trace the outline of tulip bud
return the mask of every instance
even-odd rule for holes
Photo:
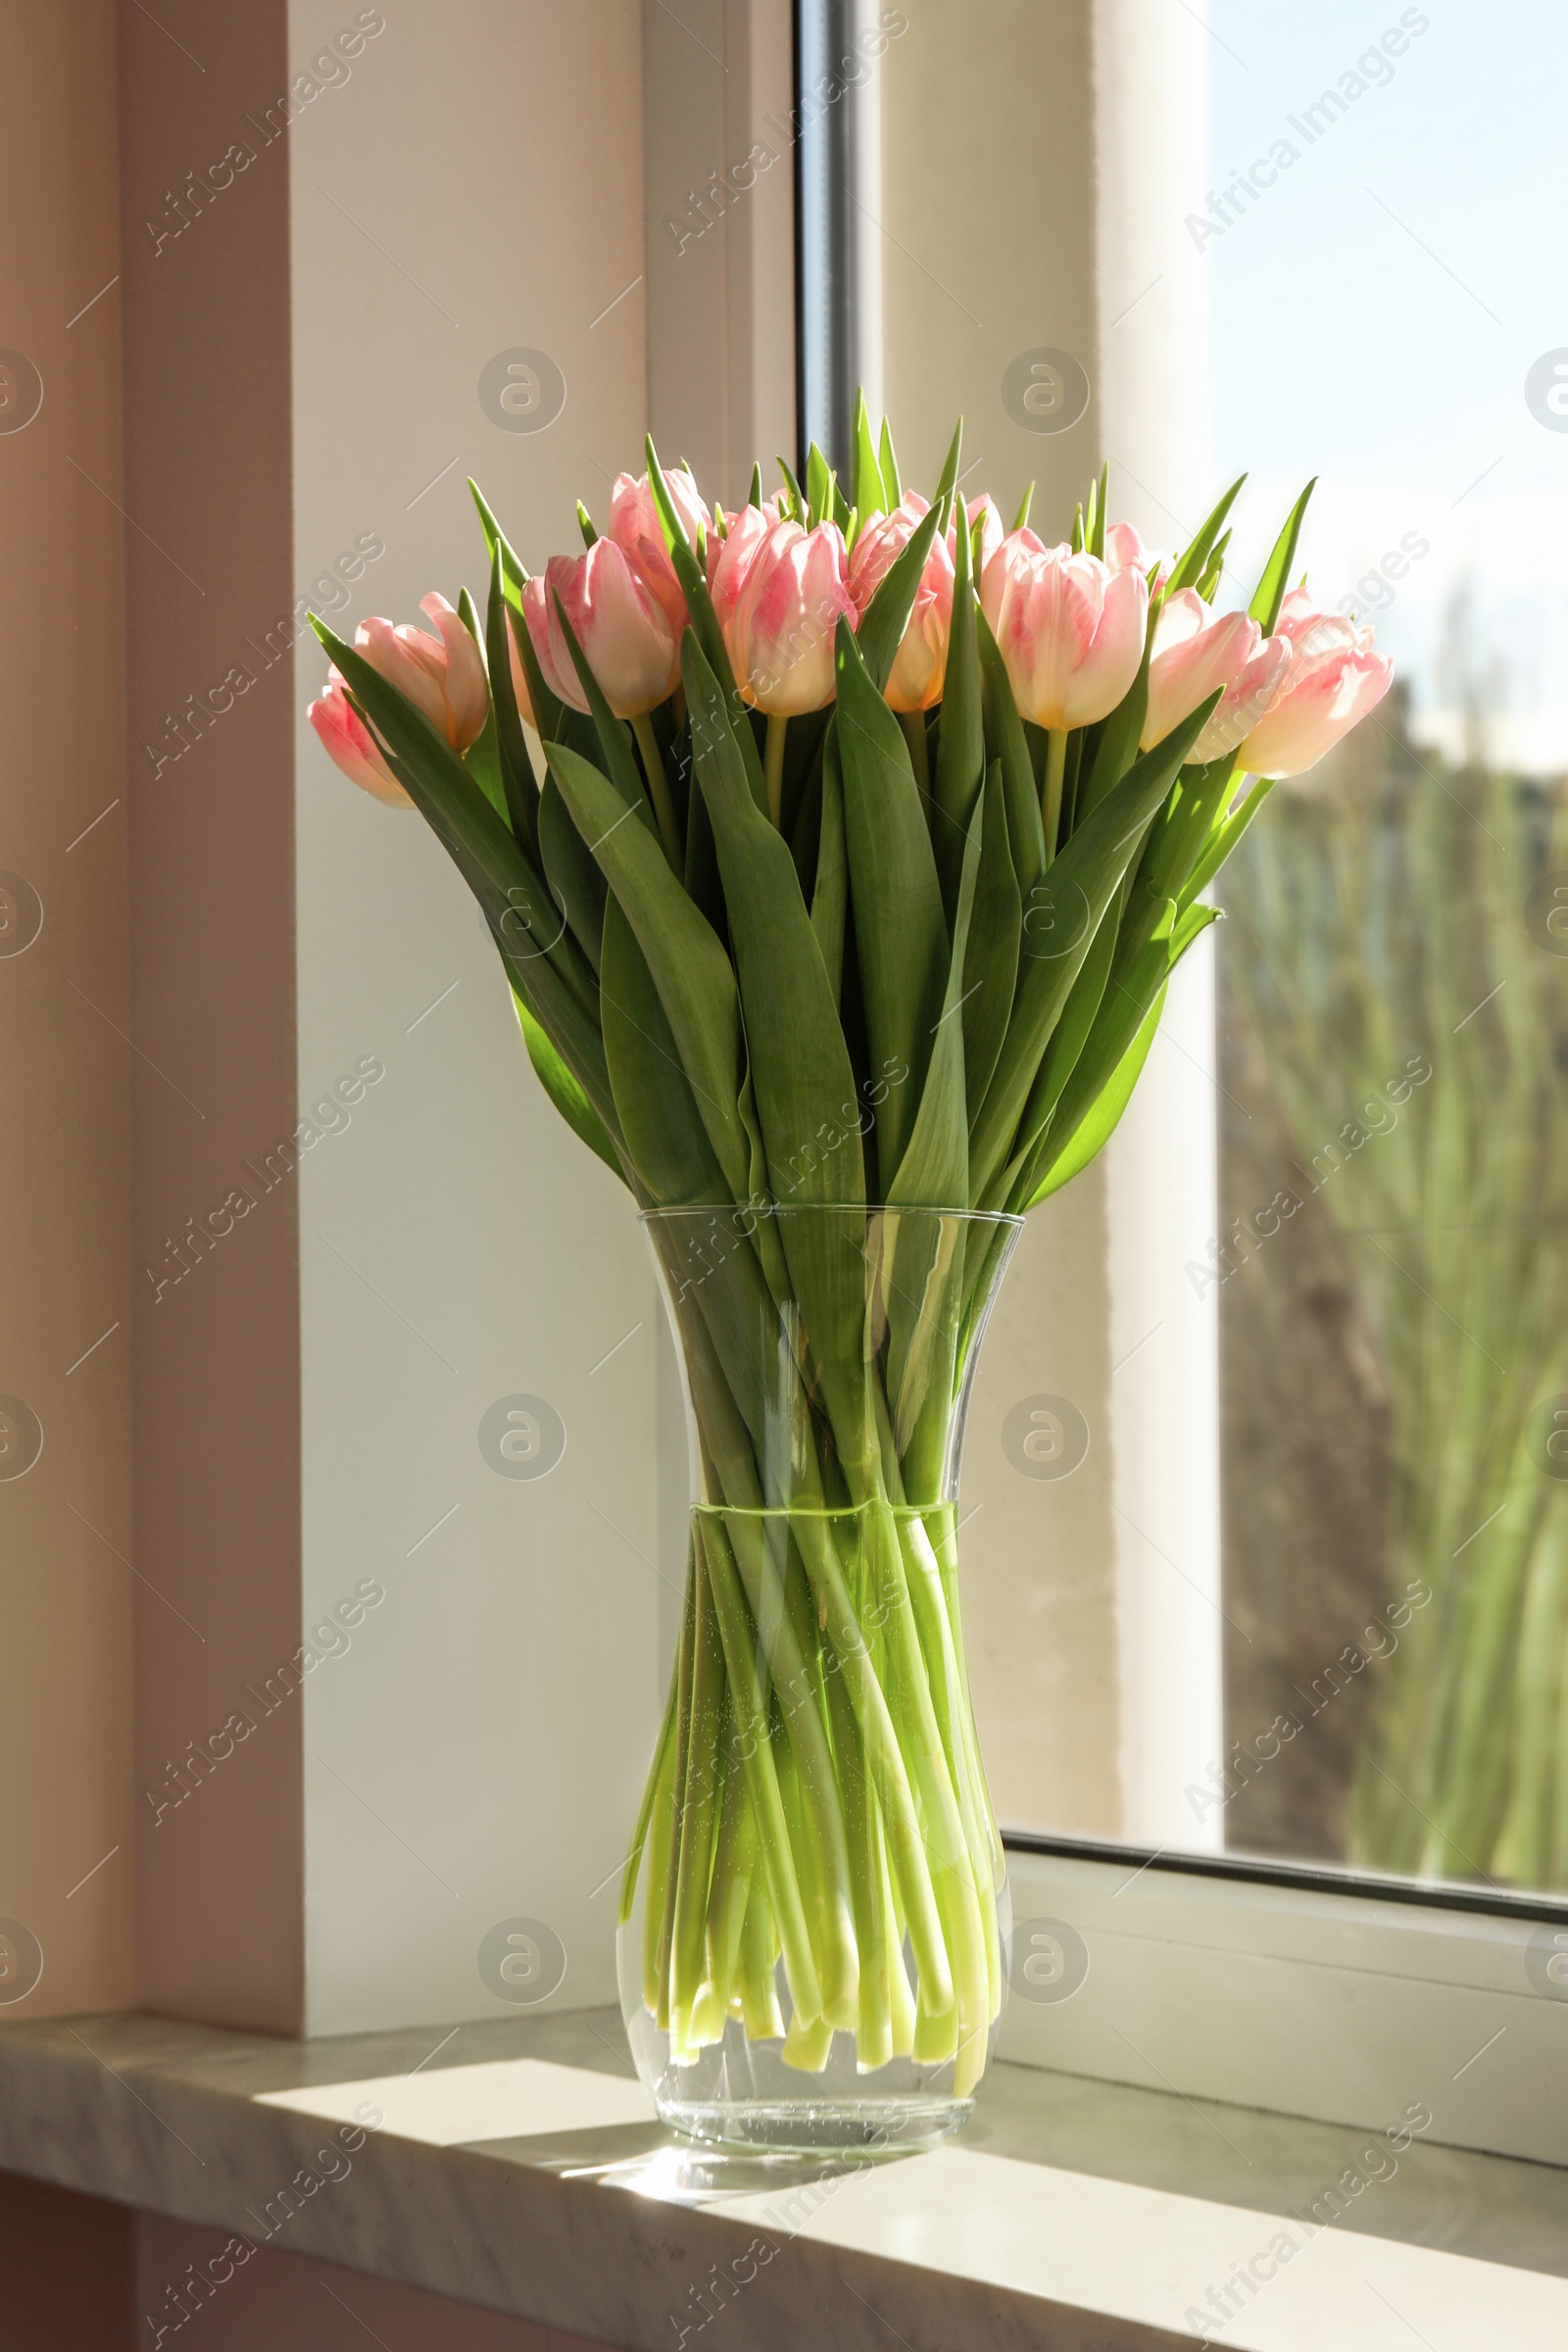
[[[424,715],[455,751],[465,752],[482,732],[489,712],[488,679],[476,644],[459,614],[440,595],[432,592],[421,600],[420,609],[437,626],[439,637],[407,623],[394,628],[387,619],[374,615],[360,623],[355,646],[374,668]]]
[[[982,583],[982,605],[1003,655],[1020,714],[1052,732],[1089,724],[1109,714],[1136,677],[1143,656],[1149,594],[1143,574],[1135,569],[1114,570],[1088,553],[1075,554],[1064,544],[1050,550],[1026,527],[1007,536],[987,564]]]
[[[323,696],[310,705],[309,718],[323,746],[337,766],[352,782],[387,806],[407,808],[416,806],[393,774],[375,741],[348,701],[345,683],[338,669],[331,667]]]
[[[1272,703],[1288,670],[1291,654],[1288,638],[1276,636],[1261,640],[1230,683],[1188,758],[1200,765],[1218,759],[1241,745]]]
[[[1149,677],[1149,700],[1140,748],[1152,749],[1218,688],[1225,694],[1190,756],[1195,762],[1213,758],[1239,744],[1279,684],[1291,649],[1284,640],[1270,640],[1267,659],[1258,661],[1263,641],[1259,625],[1245,612],[1217,616],[1196,590],[1187,589],[1167,598],[1156,620]]]
[[[970,501],[966,510],[972,536],[977,523],[980,527],[979,544],[970,569],[976,582],[982,579],[987,565],[1007,535],[1000,511],[988,493]],[[949,553],[956,559],[956,527],[950,523],[947,541]]]
[[[663,612],[677,644],[688,622],[685,602],[663,535],[659,513],[646,472],[639,480],[624,472],[617,476],[612,489],[608,536],[619,547]],[[711,544],[715,527],[689,468],[678,466],[666,470],[665,481],[689,545],[696,552],[704,535]]]
[[[1271,777],[1293,776],[1312,766],[1378,704],[1393,677],[1393,661],[1374,652],[1372,627],[1358,628],[1345,616],[1316,610],[1305,592],[1298,589],[1285,599],[1277,626],[1292,651],[1282,685],[1264,713],[1243,744],[1238,763],[1249,772]]]
[[[631,718],[647,715],[670,695],[679,679],[678,634],[658,599],[613,540],[600,539],[579,558],[553,557],[547,564],[543,586],[550,662],[544,674],[556,692],[575,710],[587,710],[587,699],[561,626],[557,598],[597,681],[616,717]]]
[[[885,699],[896,712],[912,712],[931,709],[942,697],[950,637],[955,578],[951,530],[948,543],[934,537],[916,591],[913,607],[885,687]],[[860,615],[928,511],[928,502],[917,492],[909,491],[892,514],[878,517],[858,538],[848,572],[848,594]],[[976,501],[977,511],[989,502]]]
[[[1125,521],[1106,526],[1104,563],[1111,571],[1134,569],[1147,576],[1152,569],[1156,575],[1152,584],[1155,588],[1162,586],[1173,566],[1174,559],[1168,554],[1147,548],[1135,526]]]
[[[835,698],[834,643],[837,620],[842,612],[856,628],[858,616],[848,588],[846,548],[838,525],[827,521],[810,530],[748,506],[733,520],[712,568],[711,594],[742,699],[773,716],[790,716],[820,709]]]

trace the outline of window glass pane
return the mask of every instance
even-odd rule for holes
[[[1310,473],[1319,476],[1298,559],[1317,606],[1371,625],[1397,664],[1396,690],[1339,754],[1273,791],[1220,888],[1228,919],[1179,972],[1137,1098],[1102,1159],[1032,1218],[982,1357],[963,1470],[970,1661],[999,1813],[1014,1828],[1516,1886],[1568,1887],[1568,345],[1556,222],[1568,24],[1541,0],[1490,17],[1329,0],[1306,16],[1231,1],[1146,13],[934,2],[888,47],[879,80],[880,239],[885,401],[926,487],[961,407],[970,491],[990,487],[1008,516],[1032,475],[1035,528],[1056,540],[1102,457],[1111,463],[1112,510],[1157,547],[1181,545],[1225,481],[1250,468],[1218,605],[1245,606],[1281,519]],[[1085,410],[1042,420],[1007,391],[1043,353],[1067,354],[1092,382]],[[1021,1449],[1035,1408],[1083,1438],[1046,1461]]]
[[[1211,70],[1214,205],[1197,229],[1212,273],[1216,446],[1251,459],[1267,512],[1309,466],[1323,473],[1304,546],[1315,603],[1373,622],[1401,682],[1371,722],[1298,784],[1281,784],[1224,880],[1220,953],[1221,1301],[1227,1731],[1233,1767],[1220,1792],[1229,1846],[1419,1875],[1560,1888],[1568,1880],[1568,819],[1562,550],[1568,514],[1568,379],[1552,212],[1568,25],[1544,5],[1511,9],[1507,43],[1482,38],[1480,17],[1328,5],[1305,19],[1216,0]],[[1236,559],[1245,578],[1261,545],[1244,530]]]

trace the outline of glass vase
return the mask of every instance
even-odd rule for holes
[[[996,2035],[1009,1925],[1003,1849],[986,1788],[968,1689],[957,1590],[957,1474],[965,1412],[984,1323],[1021,1221],[1002,1216],[857,1206],[725,1207],[644,1214],[683,1371],[694,1495],[678,1662],[622,1885],[617,1955],[623,2011],[635,2063],[669,2127],[701,2142],[821,2154],[926,2146],[964,2121]]]

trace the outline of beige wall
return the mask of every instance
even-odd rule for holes
[[[746,498],[753,460],[760,458],[770,486],[776,486],[775,456],[795,462],[794,169],[789,121],[793,95],[793,35],[791,0],[687,0],[677,13],[659,0],[642,0],[645,79],[649,419],[662,456],[687,456],[710,496],[733,508]]]
[[[120,1032],[133,1032],[125,921],[126,816],[122,778],[120,287],[69,323],[119,270],[114,7],[104,0],[45,11],[9,0],[1,13],[0,159],[8,225],[4,342],[23,351],[43,379],[43,407],[22,431],[0,431],[0,640],[6,655],[0,709],[0,869],[19,875],[42,906],[42,931],[23,954],[0,954],[0,1228],[4,1234],[0,1392],[23,1398],[43,1425],[43,1454],[24,1478],[0,1480],[0,1918],[20,1920],[44,1948],[44,1976],[36,1991],[1,2019],[122,2005],[133,1992],[130,1783],[132,1598],[130,1443],[131,1319],[126,1262],[132,1053]],[[79,1892],[68,1890],[119,1846]]]
[[[297,1213],[294,1189],[245,1174],[295,1124],[291,756],[295,679],[286,650],[267,666],[266,630],[291,603],[288,188],[280,148],[256,125],[284,87],[289,62],[282,0],[219,15],[190,9],[154,22],[125,0],[121,24],[122,240],[127,538],[127,803],[131,811],[131,929],[137,1062],[131,1241],[135,1326],[136,1539],[141,1562],[200,1640],[145,1588],[138,1588],[136,1671],[139,1990],[143,2004],[220,2022],[290,2031],[302,2016],[300,1721],[291,1707],[265,1718],[244,1693],[297,1648],[300,1605]],[[210,1742],[241,1708],[260,1720],[227,1759],[177,1776],[189,1742]],[[227,1202],[231,1233],[178,1250],[189,1217],[211,1226]],[[255,157],[214,196],[230,146]],[[165,722],[185,712],[186,749]]]
[[[326,760],[304,716],[326,658],[302,643],[294,713],[299,1101],[306,1104],[365,1054],[386,1066],[346,1128],[307,1154],[299,1179],[305,1625],[318,1624],[365,1578],[386,1592],[343,1654],[315,1669],[304,1688],[307,2021],[312,2033],[508,2013],[476,1966],[482,1937],[510,1917],[542,1920],[567,1954],[560,2006],[613,1998],[613,1895],[603,1888],[635,1809],[659,1719],[661,1574],[678,1585],[685,1557],[660,1558],[655,1287],[629,1194],[566,1131],[527,1065],[501,964],[468,892],[424,823],[356,793]],[[578,545],[576,497],[605,524],[613,472],[640,469],[647,419],[642,38],[639,1],[456,0],[437,11],[387,12],[387,28],[292,132],[294,533],[302,583],[365,529],[386,542],[348,609],[413,619],[425,591],[486,593],[487,563],[466,477],[476,476],[530,567]],[[517,1393],[544,1397],[565,1425],[564,1456],[538,1482],[499,1477],[477,1443],[486,1409]],[[521,347],[546,352],[565,379],[565,406],[545,430],[511,432],[483,408],[476,386],[493,355]],[[292,0],[290,54],[309,59],[344,20],[338,0]],[[461,75],[465,104],[430,115],[428,91]]]

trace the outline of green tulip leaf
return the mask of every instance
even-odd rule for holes
[[[848,894],[848,867],[846,848],[842,771],[836,716],[823,742],[819,834],[810,907],[810,921],[836,1005],[840,998]]]
[[[1271,553],[1249,610],[1251,617],[1259,623],[1265,637],[1273,633],[1285,598],[1306,507],[1317,483],[1314,476],[1307,484],[1293,508]]]
[[[521,614],[521,589],[528,574],[503,532],[493,513],[476,483],[469,476],[468,486],[478,514],[488,552],[493,560],[498,554],[501,560],[505,598],[510,607]]]
[[[1003,762],[994,760],[987,772],[982,848],[964,967],[962,1008],[967,1111],[972,1120],[984,1099],[1007,1030],[1015,989],[1021,930],[1022,899],[1012,860]]]
[[[1166,583],[1166,595],[1173,595],[1184,588],[1195,587],[1206,569],[1211,552],[1231,509],[1247,478],[1245,474],[1233,482],[1217,503],[1175,564]]]
[[[1212,881],[1259,811],[1273,788],[1274,779],[1257,778],[1238,808],[1227,814],[1222,814],[1211,830],[1206,844],[1179,896],[1179,904],[1185,910]]]
[[[889,511],[876,442],[872,432],[863,390],[858,391],[854,435],[853,499],[862,526],[875,514]]]
[[[1081,1118],[1071,1128],[1057,1157],[1050,1158],[1025,1205],[1030,1208],[1060,1189],[1092,1161],[1113,1132],[1126,1107],[1148,1056],[1163,1007],[1165,990],[1161,987],[1117,1063]]]
[[[650,1199],[661,1206],[693,1205],[722,1200],[729,1190],[712,1150],[652,973],[618,899],[611,895],[606,907],[602,979],[606,1058],[627,1152]]]
[[[697,780],[710,813],[730,918],[748,1051],[773,1196],[779,1201],[854,1200],[858,1195],[859,1154],[820,1147],[819,1130],[854,1107],[854,1078],[826,973],[787,845],[750,796],[723,692],[692,635],[687,635],[684,665]]]
[[[872,595],[859,621],[857,640],[863,662],[879,692],[885,689],[912,612],[922,573],[940,522],[940,510],[934,506],[921,520]]]
[[[499,543],[493,548],[485,641],[500,770],[506,808],[514,835],[531,856],[537,854],[539,790],[527,749],[514,682],[509,650],[512,643],[503,548]],[[527,634],[519,609],[516,624]]]
[[[876,1145],[881,1196],[888,1200],[913,1125],[942,1010],[950,959],[948,932],[930,835],[903,731],[869,675],[855,636],[842,616],[837,630],[837,733],[841,764],[849,885],[871,1071],[881,1077],[900,1071],[877,1116]]]
[[[693,636],[687,635],[683,659],[697,779],[711,820],[732,930],[751,1076],[772,1197],[781,1208],[810,1204],[864,1208],[864,1176],[855,1077],[829,980],[787,845],[751,797],[722,691]],[[799,1219],[785,1214],[777,1224],[811,1382],[833,1421],[840,1463],[857,1499],[876,1490],[879,1455],[866,1388],[861,1340],[864,1310],[863,1219]]]
[[[624,910],[652,974],[704,1125],[732,1199],[746,1199],[750,1168],[745,1135],[735,1107],[743,1071],[740,1009],[733,967],[711,927],[675,877],[652,828],[640,822],[603,771],[562,746],[552,756],[552,769],[573,820]]]
[[[1024,908],[1018,989],[1008,1031],[973,1133],[971,1186],[975,1205],[987,1204],[994,1181],[1013,1156],[1015,1134],[1050,1039],[1090,951],[1108,904],[1218,699],[1217,692],[1137,762],[1087,817],[1035,887]]]
[[[961,868],[954,938],[942,1006],[930,1040],[916,1112],[907,1145],[884,1193],[888,1206],[920,1207],[960,1211],[968,1207],[969,1163],[962,1012],[966,955],[982,852],[984,801],[973,811]]]
[[[596,972],[600,973],[607,888],[605,878],[572,820],[552,772],[540,800],[538,827],[541,861],[550,889]]]
[[[885,511],[892,514],[903,501],[902,481],[889,422],[884,416],[880,431],[879,454]]]
[[[986,765],[976,601],[973,588],[970,536],[966,521],[955,532],[955,577],[949,648],[938,729],[930,822],[944,903],[952,921],[971,815],[983,786]]]
[[[553,1104],[573,1132],[625,1184],[626,1176],[608,1132],[582,1087],[538,1021],[523,995],[514,986],[513,1001],[529,1058]]]
[[[1001,651],[982,611],[977,613],[977,632],[983,690],[983,709],[988,756],[1001,763],[1012,861],[1020,892],[1026,898],[1045,867],[1045,840],[1040,801],[1029,749]]]

